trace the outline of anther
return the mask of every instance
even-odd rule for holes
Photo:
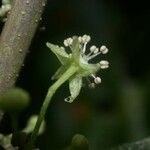
[[[100,77],[96,77],[94,80],[94,81],[96,84],[100,84],[101,82],[101,78]]]
[[[107,69],[109,66],[109,62],[105,60],[103,60],[99,62],[101,70],[102,69]]]
[[[96,46],[94,45],[93,44],[90,48],[90,50],[92,53],[96,50]]]
[[[73,39],[71,38],[66,38],[68,39],[64,40],[64,45],[67,47],[71,45],[72,45]]]
[[[102,45],[100,48],[100,50],[102,53],[103,54],[109,53],[107,52],[109,51],[108,48],[106,46]]]
[[[82,37],[80,35],[78,38],[79,43],[82,43]]]
[[[82,38],[82,42],[84,43],[88,43],[91,39],[92,38],[88,35],[83,35]]]

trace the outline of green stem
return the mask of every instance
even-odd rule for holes
[[[31,137],[31,142],[30,144],[32,147],[37,137],[39,130],[40,127],[43,120],[49,104],[53,95],[60,86],[66,81],[77,71],[77,67],[75,65],[71,65],[63,75],[62,73],[62,76],[49,88],[46,96],[42,106],[41,109],[38,119],[32,134]]]

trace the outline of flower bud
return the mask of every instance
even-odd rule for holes
[[[20,88],[15,88],[8,90],[8,91],[1,95],[0,96],[0,109],[2,109],[4,111],[11,112],[16,111],[20,111],[24,109],[29,105],[30,99],[29,94],[24,90]]]

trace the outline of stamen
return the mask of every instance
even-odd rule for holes
[[[63,40],[65,41],[63,42],[66,47],[68,47],[68,43],[67,40]]]
[[[88,61],[94,58],[100,54],[101,54],[101,52],[97,52],[99,53],[94,54],[87,58]]]
[[[72,45],[73,39],[72,38],[68,38],[64,40],[64,45],[67,47],[71,45]]]
[[[87,42],[85,43],[84,44],[83,48],[82,53],[85,53],[86,49]]]
[[[94,54],[98,52],[100,50],[94,45],[90,47],[90,52],[94,53]]]
[[[97,77],[93,74],[90,75],[95,79]]]
[[[96,84],[100,84],[101,82],[101,78],[100,77],[96,77],[94,80],[94,81]]]
[[[71,38],[69,38],[67,39],[69,47],[71,44],[72,46],[73,40],[72,38]]]
[[[82,37],[80,35],[78,38],[79,43],[82,43]]]
[[[100,84],[101,82],[101,78],[99,77],[94,77],[96,76],[92,74],[90,75],[94,78],[94,82],[97,84]]]
[[[83,46],[82,53],[84,54],[86,50],[86,46],[87,44],[91,39],[92,38],[88,35],[83,35],[82,37],[80,36],[78,37],[78,41],[83,44],[85,44]]]
[[[102,69],[107,69],[109,66],[109,62],[105,60],[103,60],[99,62],[101,70]]]
[[[87,57],[92,56],[90,55],[94,52],[91,52],[86,55]]]
[[[103,54],[109,53],[107,52],[109,51],[108,48],[106,46],[102,45],[100,48],[100,50],[102,53]]]
[[[98,53],[99,49],[97,47],[93,53],[95,54]]]
[[[99,49],[94,45],[90,47],[90,54],[89,52],[86,56],[88,57],[91,56],[92,53],[95,53],[93,54],[98,53]]]
[[[92,38],[88,35],[83,35],[82,38],[82,42],[84,43],[88,43],[91,39]]]

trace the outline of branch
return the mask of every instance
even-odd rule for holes
[[[3,29],[0,39],[0,94],[4,93],[6,91],[13,86],[14,86],[16,79],[17,78],[22,65],[26,54],[27,54],[31,41],[34,35],[42,14],[44,7],[46,3],[46,0],[15,0],[13,7],[10,14],[9,13],[8,19]],[[0,122],[2,119],[3,114],[0,110]]]
[[[44,6],[45,6],[46,0],[15,0],[12,10],[5,25],[0,38],[0,94],[1,94],[14,85],[17,77],[18,75],[24,59],[30,45],[32,39],[34,35],[42,14]]]

